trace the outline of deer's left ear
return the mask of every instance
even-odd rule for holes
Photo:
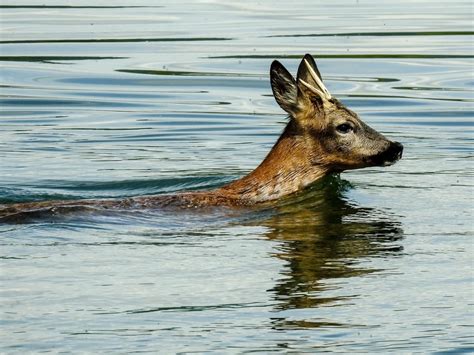
[[[270,69],[270,73],[271,85],[273,93],[275,99],[282,109],[291,115],[294,115],[297,109],[297,91],[298,91],[295,79],[293,77],[279,61],[275,60],[272,64]]]
[[[303,102],[307,99],[311,102],[319,102],[323,104],[323,106],[328,105],[331,98],[331,95],[323,83],[321,76],[314,60],[310,54],[306,54],[299,65],[297,76],[298,97],[298,101]]]

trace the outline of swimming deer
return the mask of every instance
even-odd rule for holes
[[[296,80],[279,61],[273,61],[270,70],[271,85],[275,99],[282,109],[288,113],[288,122],[282,134],[261,164],[246,176],[219,188],[209,191],[187,192],[170,195],[153,195],[120,199],[97,200],[51,201],[13,204],[0,207],[0,220],[12,220],[28,215],[40,215],[44,212],[55,213],[86,208],[98,209],[163,208],[169,206],[188,208],[194,208],[208,206],[248,206],[276,200],[299,191],[328,174],[341,172],[345,170],[376,166],[390,166],[402,157],[403,146],[399,143],[391,141],[364,123],[355,112],[351,111],[329,93],[312,56],[306,53],[299,66]]]

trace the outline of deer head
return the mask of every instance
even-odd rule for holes
[[[270,72],[272,91],[279,106],[289,114],[290,121],[296,128],[298,134],[304,137],[304,142],[311,146],[311,159],[313,164],[321,166],[327,171],[339,171],[374,166],[387,166],[395,163],[402,155],[403,147],[400,143],[391,141],[364,123],[355,112],[351,111],[331,95],[325,86],[312,55],[306,54],[300,64],[296,81],[280,62],[276,61],[272,63]]]

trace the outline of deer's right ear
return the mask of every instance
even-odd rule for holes
[[[273,93],[275,99],[282,109],[291,114],[295,114],[297,110],[297,95],[298,91],[295,79],[293,77],[279,61],[276,60],[271,63],[270,73],[271,85]]]

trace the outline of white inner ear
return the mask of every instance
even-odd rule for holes
[[[315,92],[316,93],[320,93],[319,95],[323,98],[329,101],[332,97],[320,78],[306,59],[304,59],[305,64],[312,78],[316,83],[318,86],[322,91],[322,92],[311,85],[307,83],[300,79],[300,83],[301,82],[309,89]]]

